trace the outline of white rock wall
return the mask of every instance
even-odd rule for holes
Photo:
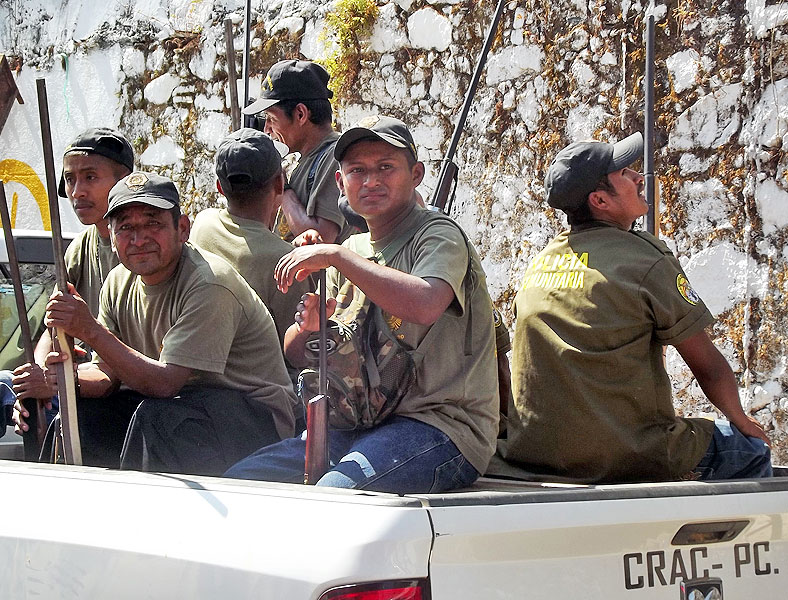
[[[656,4],[657,34],[658,175],[661,179],[661,233],[686,268],[691,280],[718,319],[715,340],[736,371],[745,407],[771,430],[779,460],[788,461],[786,351],[788,276],[788,61],[788,12],[775,0],[677,0]],[[0,172],[17,204],[17,227],[42,227],[30,173],[43,180],[34,79],[46,77],[56,153],[77,133],[90,125],[121,127],[134,143],[140,165],[175,178],[190,212],[217,203],[212,170],[213,151],[230,126],[222,19],[234,17],[237,70],[241,68],[243,0],[145,0],[96,3],[85,0],[28,0],[0,4],[0,51],[12,56],[25,106],[15,106],[0,138]],[[643,1],[527,0],[508,6],[455,158],[461,169],[454,212],[480,250],[493,297],[511,320],[510,305],[528,261],[563,225],[562,216],[544,206],[542,180],[551,156],[567,142],[590,137],[614,141],[642,127],[643,17],[647,6]],[[423,192],[430,195],[496,2],[380,0],[377,20],[357,62],[359,77],[337,104],[337,126],[347,127],[369,112],[388,112],[409,122],[428,170]],[[321,61],[338,47],[325,33],[325,17],[335,4],[306,0],[256,1],[250,94],[257,95],[261,73],[276,60],[300,56]],[[675,351],[667,356],[679,409],[688,415],[713,412]],[[62,211],[65,229],[79,227],[65,204]]]

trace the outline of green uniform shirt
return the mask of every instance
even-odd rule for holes
[[[385,318],[398,338],[421,354],[423,359],[417,369],[416,381],[396,409],[395,414],[415,419],[436,427],[448,436],[477,471],[483,473],[494,451],[498,427],[498,393],[492,308],[484,274],[477,255],[473,250],[471,261],[476,283],[471,298],[466,298],[464,282],[468,268],[468,247],[462,234],[455,225],[439,219],[419,231],[386,265],[417,277],[442,279],[452,287],[455,298],[446,312],[431,326],[417,325],[384,313]],[[343,245],[369,259],[408,230],[418,229],[428,213],[418,205],[391,234],[382,240],[371,242],[369,233],[353,235]],[[327,270],[327,293],[335,298],[345,279],[335,268]],[[337,299],[340,305],[347,306],[364,300],[360,290],[353,288],[358,297]],[[463,354],[467,328],[472,326],[472,344],[470,357]],[[472,324],[468,319],[471,306]]]
[[[689,472],[700,461],[710,442],[713,425],[711,420],[678,418],[674,411],[669,380],[663,364],[662,346],[680,344],[714,321],[710,313],[690,286],[677,260],[663,243],[648,233],[627,231],[597,222],[559,234],[530,264],[515,301],[516,323],[513,348],[513,392],[516,415],[509,414],[509,431],[504,457],[535,473],[584,482],[642,481],[675,479]]]
[[[93,317],[98,315],[100,290],[109,273],[119,262],[117,255],[114,251],[109,237],[104,238],[100,236],[96,226],[92,225],[73,239],[66,250],[64,256],[68,281],[74,285],[77,291],[87,304]],[[89,346],[82,341],[78,341],[79,345],[86,350],[90,351]]]
[[[124,343],[152,359],[193,369],[188,385],[203,385],[240,390],[251,400],[259,402],[270,410],[278,433],[283,438],[294,436],[294,407],[296,400],[284,363],[273,321],[259,297],[231,266],[219,257],[185,243],[176,273],[168,280],[158,285],[145,285],[139,277],[120,265],[111,272],[102,290],[98,320]]]
[[[336,224],[340,230],[336,242],[340,243],[352,233],[352,228],[348,226],[338,206],[339,192],[336,181],[335,174],[340,164],[334,159],[333,151],[340,134],[332,131],[314,148],[301,158],[289,178],[289,184],[304,208],[307,216],[322,218]],[[287,241],[291,241],[294,237],[287,224],[280,218],[277,226],[279,235]],[[320,161],[314,168],[315,161]]]
[[[194,244],[227,260],[244,278],[257,293],[268,309],[275,322],[281,342],[288,327],[293,323],[297,305],[302,295],[308,291],[307,283],[295,281],[286,294],[281,293],[277,288],[273,275],[274,268],[281,257],[291,251],[293,247],[276,236],[261,223],[232,215],[225,209],[208,208],[200,212],[195,219],[189,238]]]
[[[96,226],[91,226],[73,239],[66,250],[64,257],[68,281],[74,285],[77,291],[87,304],[92,315],[98,315],[100,290],[110,271],[120,262],[112,248],[110,238],[101,237]]]

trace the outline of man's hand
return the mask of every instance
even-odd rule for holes
[[[30,414],[24,406],[21,399],[17,398],[15,402],[12,419],[15,425],[14,430],[16,434],[21,435],[29,430],[29,427],[26,422],[25,419],[29,418]],[[52,406],[51,397],[47,400],[39,400],[47,410],[51,410]]]
[[[46,308],[45,325],[51,328],[62,328],[70,336],[85,340],[90,336],[90,331],[98,324],[86,303],[76,291],[73,285],[68,283],[68,293],[57,291],[51,296]]]
[[[324,244],[322,237],[318,231],[314,229],[308,229],[299,235],[291,242],[294,247],[299,247],[307,245]]]
[[[41,399],[51,398],[56,393],[56,385],[49,379],[47,370],[36,364],[27,363],[16,368],[13,372],[12,380],[13,390],[18,400],[22,400],[30,398]]]
[[[746,414],[745,420],[741,420],[732,423],[742,434],[746,436],[758,438],[765,442],[771,448],[771,442],[762,425],[757,420]]]
[[[311,332],[319,330],[319,295],[314,293],[306,293],[301,298],[301,300],[297,306],[297,311],[295,314],[295,322],[299,333]],[[328,298],[326,304],[326,315],[328,319],[332,316],[336,307],[336,300],[333,298]]]
[[[300,247],[283,256],[276,265],[274,272],[274,278],[277,282],[277,287],[282,293],[286,293],[289,287],[295,280],[303,281],[311,274],[332,265],[332,255],[343,248],[334,244],[314,244]]]

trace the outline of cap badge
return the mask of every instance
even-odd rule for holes
[[[371,115],[373,116],[368,116],[362,119],[358,122],[358,126],[364,128],[370,129],[376,125],[380,121],[380,117],[377,115]]]
[[[133,191],[139,191],[149,180],[146,174],[139,172],[130,175],[126,178],[125,183],[128,188]]]

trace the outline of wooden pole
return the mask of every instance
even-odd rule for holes
[[[237,76],[235,66],[235,54],[233,36],[232,20],[228,17],[224,21],[227,71],[231,106],[231,120],[232,132],[241,128],[241,113],[238,99],[237,80]]]
[[[55,351],[66,354],[67,360],[58,364],[57,373],[60,422],[64,459],[67,464],[82,465],[82,460],[78,424],[76,390],[74,372],[73,349],[73,341],[61,327],[53,330],[52,340]],[[44,78],[38,78],[36,82],[38,99],[44,161],[50,212],[53,255],[58,291],[68,294],[67,276],[64,258],[64,246],[62,237],[53,154],[46,85]]]

